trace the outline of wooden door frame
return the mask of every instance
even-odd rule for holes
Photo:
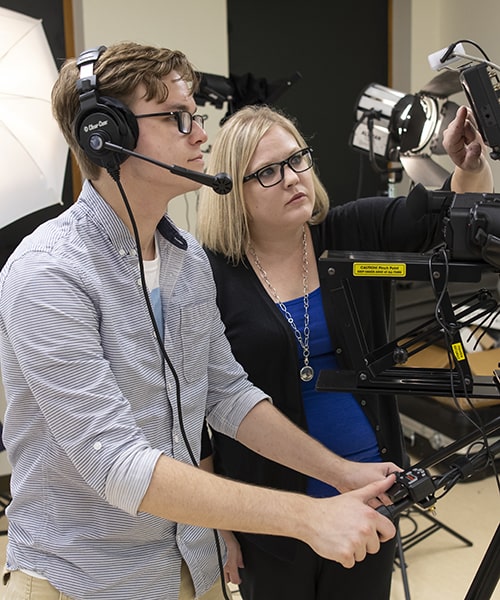
[[[74,57],[76,53],[75,44],[74,23],[73,0],[62,0],[65,47],[65,52],[66,58]],[[82,185],[82,176],[76,160],[72,152],[70,152],[72,183],[72,192],[73,200],[76,201],[80,192]]]

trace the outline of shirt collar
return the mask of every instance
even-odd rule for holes
[[[114,244],[118,247],[129,253],[133,253],[136,245],[135,240],[123,222],[109,205],[100,195],[95,189],[89,180],[85,180],[83,184],[82,191],[78,200],[80,205],[89,206],[89,212],[96,224],[105,230]],[[187,242],[179,230],[168,216],[164,215],[156,227],[163,238],[178,248],[186,250],[188,246]]]

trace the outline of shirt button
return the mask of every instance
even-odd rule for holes
[[[122,248],[119,249],[119,253],[121,256],[125,256],[126,255],[126,251]]]
[[[175,434],[174,437],[174,441],[175,443],[179,443],[179,438],[178,434]]]
[[[385,448],[383,448],[380,450],[381,454],[386,454],[387,452],[387,448],[383,447]]]
[[[365,406],[366,404],[366,400],[361,400],[360,404],[362,405],[360,406]]]
[[[95,442],[93,446],[94,449],[97,450],[101,450],[102,448],[102,443],[100,442]]]

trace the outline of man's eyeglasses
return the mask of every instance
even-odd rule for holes
[[[287,164],[290,169],[296,173],[301,173],[311,168],[313,164],[312,153],[312,148],[307,147],[298,151],[283,161],[267,165],[248,175],[243,178],[243,184],[254,178],[264,187],[271,187],[281,182],[284,177],[284,168]]]
[[[187,111],[169,111],[167,112],[160,112],[134,115],[138,119],[142,118],[159,117],[175,118],[179,132],[183,134],[190,134],[192,130],[192,125],[193,121],[199,125],[203,130],[205,129],[204,125],[208,115],[195,114],[193,115]]]

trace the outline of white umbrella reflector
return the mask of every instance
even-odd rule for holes
[[[50,98],[52,88],[58,73],[41,21],[11,10],[0,8],[0,229],[27,215],[49,206],[62,202],[62,192],[68,152],[68,147],[52,115]]]

